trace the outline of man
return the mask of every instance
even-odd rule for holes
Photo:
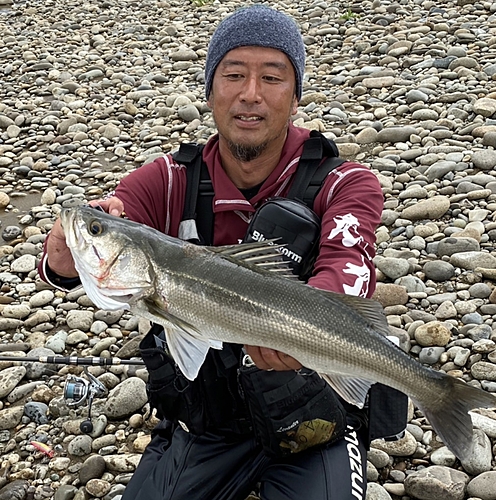
[[[268,452],[257,425],[249,417],[254,411],[246,394],[244,400],[238,389],[239,359],[246,352],[260,370],[255,372],[270,384],[283,380],[320,380],[317,374],[305,372],[298,360],[280,352],[255,346],[226,346],[222,352],[210,352],[197,380],[191,384],[183,381],[172,368],[173,383],[168,383],[164,366],[147,363],[152,381],[150,388],[151,399],[165,418],[158,427],[124,495],[124,500],[165,499],[243,500],[258,483],[263,500],[301,499],[316,500],[348,500],[365,498],[366,443],[359,419],[326,385],[327,411],[345,417],[334,437],[300,452],[287,455]],[[207,55],[205,76],[206,94],[219,133],[208,141],[202,153],[213,185],[214,245],[236,244],[242,241],[253,213],[268,198],[287,195],[309,130],[295,128],[291,123],[301,97],[304,73],[305,50],[301,34],[292,19],[268,7],[255,6],[238,10],[220,23],[212,38]],[[380,220],[383,199],[379,183],[370,170],[356,163],[346,162],[328,176],[315,200],[314,209],[322,222],[319,252],[309,284],[318,288],[370,297],[374,290],[374,231]],[[167,155],[138,169],[120,182],[113,196],[99,203],[103,209],[117,217],[124,213],[131,219],[153,227],[173,236],[183,237],[181,221],[186,191],[186,169]],[[68,288],[79,281],[58,220],[47,240],[39,275],[56,286]],[[144,358],[160,346],[160,328],[141,345]],[[295,392],[293,399],[302,406],[311,404],[303,397],[298,399]],[[274,423],[269,418],[260,425],[269,427]]]

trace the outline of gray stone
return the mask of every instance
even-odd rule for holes
[[[387,276],[394,280],[403,276],[404,276],[410,272],[411,266],[407,260],[394,258],[382,258],[375,261],[377,268]]]
[[[104,322],[110,326],[117,323],[121,318],[123,314],[123,310],[111,311],[97,310],[94,314],[94,319],[99,320]]]
[[[111,486],[109,482],[101,479],[90,479],[86,485],[86,491],[91,495],[97,498],[101,498],[105,496],[110,490]]]
[[[443,261],[439,260],[440,261],[434,261],[426,262],[423,268],[423,271],[426,277],[427,278],[436,281],[446,281],[452,278],[455,273],[455,269],[453,265],[448,262]]]
[[[490,254],[483,252],[469,251],[452,254],[450,258],[450,263],[457,267],[464,269],[471,270],[478,268],[496,269],[496,257]]]
[[[36,257],[32,255],[23,255],[17,259],[12,262],[11,267],[11,271],[13,272],[26,274],[31,272],[36,269]]]
[[[141,458],[142,454],[123,454],[117,455],[108,455],[103,457],[105,461],[107,469],[113,472],[117,472],[121,473],[128,472],[134,472]]]
[[[42,307],[52,302],[54,298],[54,293],[50,290],[44,290],[37,293],[30,297],[29,302],[30,307],[33,308]]]
[[[425,364],[432,365],[436,364],[439,360],[440,356],[445,352],[445,347],[425,347],[420,351],[419,356],[419,361]]]
[[[23,366],[14,366],[0,371],[0,398],[6,397],[18,384],[26,374],[26,368]]]
[[[430,459],[433,464],[446,467],[452,467],[456,461],[456,456],[445,446],[441,446],[443,447],[439,448],[432,452]]]
[[[478,283],[473,285],[469,288],[469,292],[471,296],[471,297],[480,298],[484,299],[489,297],[491,294],[492,289],[485,283]]]
[[[496,381],[496,364],[481,361],[473,364],[471,368],[471,373],[474,378],[480,380],[485,380]]]
[[[483,150],[478,150],[473,154],[471,159],[475,167],[484,170],[491,170],[495,168],[496,164],[496,150],[485,149]]]
[[[422,102],[426,102],[429,100],[429,96],[425,93],[421,91],[416,89],[413,89],[408,91],[405,97],[407,103],[411,104],[412,103],[420,101]]]
[[[29,379],[38,379],[46,373],[51,373],[52,367],[44,363],[37,362],[33,362],[26,365],[26,377]],[[42,347],[33,349],[27,353],[31,357],[52,356],[56,355],[53,350]]]
[[[131,415],[142,408],[147,401],[146,386],[145,382],[139,378],[135,377],[134,377],[125,380],[111,391],[105,403],[104,410],[107,417],[112,418],[120,418]]]
[[[450,256],[457,253],[468,252],[478,252],[480,248],[479,242],[473,238],[458,238],[451,237],[443,239],[439,243],[437,249],[437,253],[440,257],[445,256]]]
[[[391,496],[389,494],[380,484],[376,483],[369,483],[367,486],[367,491],[366,495],[365,500],[391,500]]]
[[[26,480],[20,479],[22,480],[15,480],[6,485],[0,489],[0,500],[25,500],[27,492],[30,483]]]
[[[102,456],[97,455],[93,455],[85,460],[79,472],[79,478],[80,482],[84,485],[91,479],[97,479],[101,478],[106,469],[106,465],[105,461]]]
[[[417,133],[417,129],[413,127],[407,126],[402,127],[388,127],[378,132],[377,139],[378,142],[392,142],[390,143],[404,142],[409,140],[411,136]]]
[[[387,441],[380,439],[373,440],[371,444],[373,447],[381,450],[392,456],[400,456],[404,457],[413,455],[417,449],[417,442],[410,432],[406,431],[404,437],[398,440],[394,441]]]
[[[476,100],[473,104],[473,111],[476,113],[481,115],[485,117],[489,117],[493,116],[496,112],[496,99],[483,98]]]
[[[93,320],[93,312],[88,310],[70,310],[67,316],[67,324],[69,328],[73,329],[77,329],[83,331],[89,331],[91,327]]]
[[[2,410],[0,410],[0,431],[13,429],[15,427],[20,423],[25,409],[21,406],[17,407],[13,407]]]
[[[75,495],[78,489],[74,486],[66,484],[61,484],[58,488],[53,497],[53,500],[73,500]]]
[[[441,161],[436,162],[429,167],[426,172],[426,175],[429,181],[431,182],[437,179],[441,179],[447,174],[455,170],[456,166],[456,162],[444,160],[439,160]]]
[[[34,422],[39,425],[43,425],[49,423],[48,414],[48,407],[45,403],[39,402],[27,402],[24,407],[24,414],[28,417]]]
[[[496,500],[496,471],[488,471],[484,472],[471,480],[467,486],[467,494],[474,498],[479,498],[482,500]]]
[[[431,466],[408,475],[404,482],[405,490],[407,494],[416,498],[424,500],[464,500],[466,486],[469,480],[469,476],[463,472],[445,467],[439,466]]]
[[[463,467],[465,471],[473,476],[476,476],[484,472],[491,470],[492,453],[491,446],[491,441],[483,431],[479,429],[474,429],[473,447],[473,451],[467,459],[461,461]]]
[[[401,217],[412,221],[426,219],[437,219],[443,216],[448,210],[450,206],[450,202],[448,198],[443,196],[435,196],[426,200],[422,200],[415,204],[404,209],[401,214]]]
[[[79,457],[87,455],[91,453],[92,449],[92,438],[87,435],[82,435],[74,437],[69,443],[67,451],[70,455]]]
[[[188,122],[192,122],[192,121],[200,118],[200,113],[196,106],[193,105],[193,104],[189,104],[191,105],[181,106],[178,110],[178,114],[181,119]]]

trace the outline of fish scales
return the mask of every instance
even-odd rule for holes
[[[250,263],[264,255],[269,259],[279,260],[271,242],[214,248],[196,246],[165,235],[151,228],[83,207],[62,211],[61,218],[67,241],[86,292],[93,302],[102,309],[126,308],[165,327],[168,349],[185,376],[194,380],[209,348],[221,348],[220,341],[269,347],[293,356],[304,365],[317,371],[349,402],[360,405],[364,402],[371,382],[380,382],[405,392],[425,415],[438,435],[460,459],[466,460],[472,455],[473,433],[469,410],[480,407],[496,407],[496,398],[489,393],[420,364],[384,337],[390,332],[382,309],[375,301],[319,290],[279,276],[280,266],[276,261],[268,271]]]
[[[206,335],[219,340],[241,344],[251,337],[253,345],[270,347],[295,356],[305,365],[311,364],[313,368],[324,373],[333,365],[333,370],[347,375],[360,376],[392,386],[404,392],[413,393],[418,388],[393,379],[390,374],[407,367],[414,368],[420,377],[423,372],[430,373],[400,350],[396,352],[384,348],[382,336],[374,330],[358,315],[343,309],[342,305],[322,296],[318,290],[298,282],[282,280],[267,273],[261,276],[239,265],[202,249],[195,256],[190,255],[185,267],[187,271],[171,278],[177,282],[168,296],[168,307],[173,314],[186,319],[190,323],[202,329]],[[231,277],[233,270],[237,272],[238,278],[234,283]],[[332,330],[348,332],[345,336],[337,334]],[[286,335],[289,327],[294,335]],[[203,293],[208,288],[209,294]]]

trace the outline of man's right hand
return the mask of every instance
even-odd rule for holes
[[[70,278],[78,276],[70,250],[67,246],[64,232],[61,225],[60,218],[58,218],[51,230],[47,239],[46,248],[47,257],[48,261],[48,265],[53,272],[60,276]],[[112,215],[119,217],[123,214],[124,210],[123,202],[118,197],[112,197],[108,199],[89,202],[93,206],[98,205],[106,212]]]

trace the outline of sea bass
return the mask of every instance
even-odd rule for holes
[[[473,439],[472,423],[468,411],[475,408],[496,406],[496,397],[444,373],[423,366],[384,337],[390,333],[381,305],[376,301],[317,289],[285,276],[287,269],[274,242],[254,243],[221,247],[201,247],[166,235],[147,226],[108,215],[87,207],[62,210],[61,222],[85,291],[96,306],[102,309],[127,309],[165,327],[168,350],[185,376],[191,380],[195,379],[210,347],[220,349],[223,342],[261,346],[278,350],[296,358],[302,365],[317,371],[349,402],[363,407],[370,384],[379,382],[404,392],[425,415],[436,432],[457,457],[464,461],[471,455]]]

